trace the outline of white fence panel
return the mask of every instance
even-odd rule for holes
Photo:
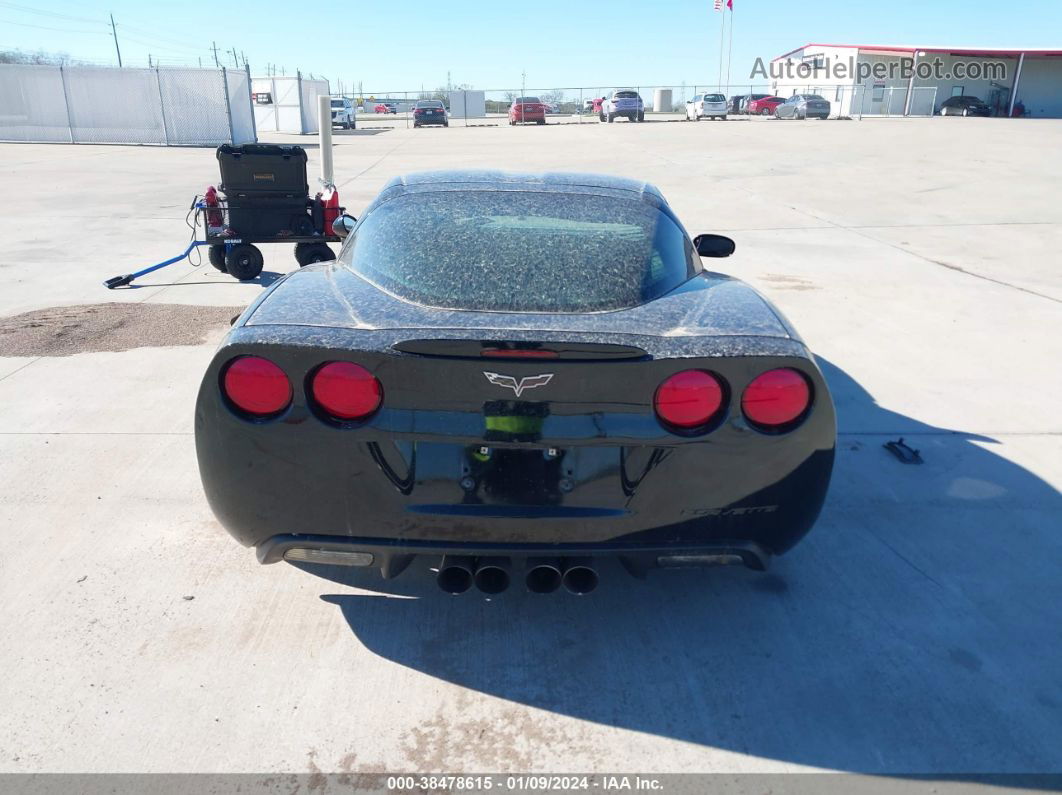
[[[84,143],[215,145],[227,142],[241,143],[256,140],[247,72],[236,72],[227,80],[221,70],[176,68],[148,69],[93,67],[65,67],[0,64],[0,140]]]
[[[245,71],[237,71],[227,70],[226,77],[229,101],[230,105],[229,109],[231,120],[231,141],[235,144],[249,143],[257,141],[255,119],[252,104],[249,74]]]
[[[199,145],[208,145],[229,140],[230,131],[228,122],[225,87],[216,71],[210,70],[188,69],[163,69],[158,72],[164,111],[167,141],[172,144]]]
[[[302,79],[300,88],[302,133],[315,133],[319,132],[318,113],[318,95],[329,95],[329,87],[327,81]]]
[[[167,143],[158,76],[155,69],[116,69],[104,67],[78,67],[66,69],[67,96],[74,141],[80,143],[124,143],[163,144]]]
[[[19,65],[5,65],[0,68],[0,139],[16,141],[71,142],[71,137],[65,97],[63,71],[58,67]]]

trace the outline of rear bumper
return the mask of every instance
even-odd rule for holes
[[[577,402],[502,398],[460,403],[460,395],[476,390],[478,366],[459,373],[448,358],[418,360],[418,380],[404,382],[397,365],[407,354],[374,352],[363,334],[335,331],[328,348],[320,335],[313,345],[285,345],[276,340],[277,327],[267,326],[269,344],[252,341],[264,332],[244,327],[220,347],[203,380],[195,415],[197,457],[205,494],[220,523],[243,545],[268,550],[284,539],[319,538],[347,547],[358,544],[395,554],[564,554],[621,556],[655,550],[713,549],[751,542],[771,554],[783,554],[811,529],[824,502],[834,459],[835,419],[827,388],[812,360],[795,355],[715,358],[710,365],[738,394],[757,373],[779,366],[798,367],[814,385],[813,409],[798,427],[782,435],[761,434],[744,423],[736,401],[712,432],[692,437],[671,433],[662,427],[647,403],[663,372],[679,365],[668,360],[637,365],[654,371],[628,382],[628,392],[613,403],[582,396],[595,385],[580,362],[554,362],[558,382],[571,378]],[[339,427],[317,416],[301,386],[322,360],[349,357],[352,347],[362,347],[356,357],[392,385],[383,409],[361,426]],[[281,416],[263,423],[243,419],[222,399],[219,387],[224,364],[233,357],[251,352],[267,357],[285,371],[296,388],[292,404]],[[422,407],[423,383],[431,383],[433,407]]]
[[[379,569],[384,577],[393,577],[406,568],[417,555],[438,559],[445,555],[457,555],[473,557],[504,557],[520,560],[535,557],[566,557],[617,558],[631,573],[642,574],[653,568],[680,568],[713,565],[739,564],[754,570],[767,571],[771,554],[757,543],[743,540],[720,540],[707,545],[683,546],[620,544],[577,544],[555,545],[529,544],[473,544],[383,540],[316,535],[283,534],[271,537],[255,548],[259,563],[270,564],[282,561],[289,550],[298,549],[324,550],[331,552],[358,552],[372,557],[361,566]]]
[[[545,113],[514,113],[512,116],[513,121],[517,123],[526,122],[536,122],[545,120]]]

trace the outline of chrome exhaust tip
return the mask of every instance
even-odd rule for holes
[[[454,595],[460,594],[469,590],[473,583],[473,572],[474,564],[471,557],[463,556],[444,556],[440,562],[437,577],[437,583],[441,590]]]
[[[577,595],[585,595],[595,590],[598,584],[598,576],[590,558],[574,558],[566,560],[562,580],[563,585],[568,592]]]
[[[528,592],[546,594],[556,591],[561,586],[562,578],[561,562],[557,559],[549,558],[530,558],[528,562],[528,569],[525,581]]]
[[[479,559],[475,569],[474,580],[477,587],[481,592],[491,595],[501,594],[509,587],[510,581],[509,570],[510,566],[508,558],[500,557],[488,557]]]

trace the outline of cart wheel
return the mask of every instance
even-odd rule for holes
[[[336,257],[335,253],[327,243],[319,242],[321,243],[297,243],[295,249],[295,258],[301,267],[316,263],[334,260]]]
[[[262,272],[264,260],[261,251],[255,246],[248,244],[240,244],[233,247],[226,256],[225,261],[227,272],[241,281],[249,281],[254,279]]]
[[[210,264],[219,271],[226,272],[226,268],[225,259],[226,253],[224,244],[218,244],[209,246],[208,257]]]

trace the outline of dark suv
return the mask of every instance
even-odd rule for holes
[[[944,101],[941,106],[940,115],[945,116],[951,115],[972,116],[991,116],[991,108],[979,98],[974,96],[953,96]]]

